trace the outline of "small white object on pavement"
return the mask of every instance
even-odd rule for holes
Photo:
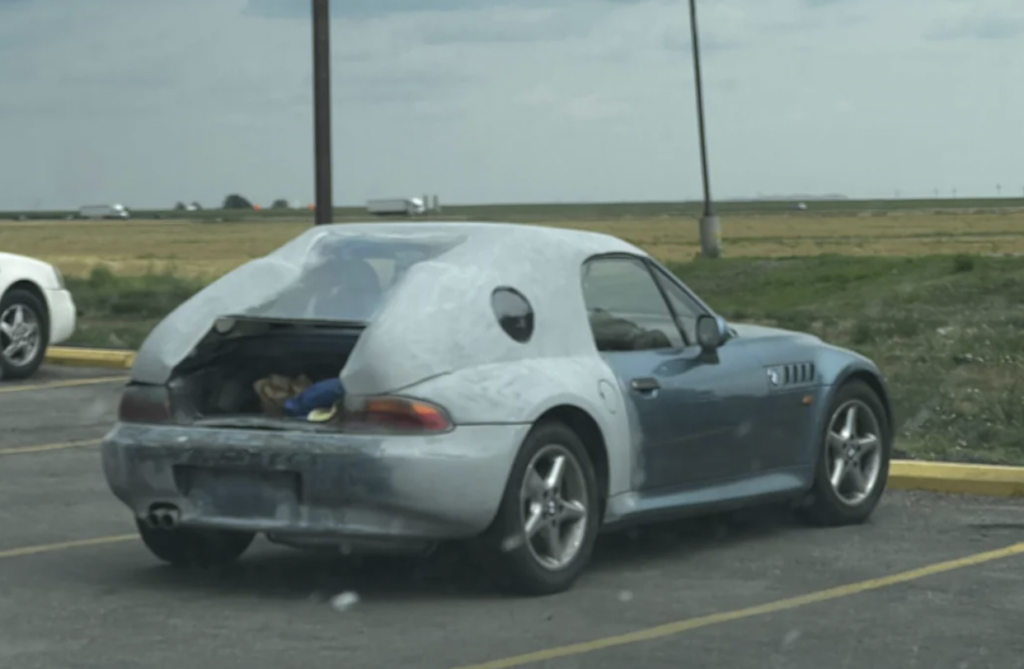
[[[331,603],[332,608],[339,612],[343,612],[353,607],[359,600],[358,594],[352,591],[346,591],[332,598],[330,603]]]

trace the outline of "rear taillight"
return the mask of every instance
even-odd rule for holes
[[[123,392],[119,406],[118,419],[123,422],[136,423],[162,424],[171,422],[173,414],[168,388],[164,386],[140,385],[128,385]]]
[[[452,428],[451,420],[441,408],[423,401],[397,397],[376,397],[363,399],[345,410],[342,422],[345,431],[386,431],[440,433]]]

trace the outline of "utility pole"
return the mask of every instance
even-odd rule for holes
[[[315,225],[332,223],[332,196],[331,115],[330,47],[330,0],[312,0],[312,10],[314,117],[315,191]]]
[[[696,0],[689,0],[692,55],[694,68],[695,82],[703,189],[703,213],[700,223],[701,256],[708,258],[718,258],[721,254],[721,233],[719,217],[714,214],[710,189],[704,109],[697,23]]]

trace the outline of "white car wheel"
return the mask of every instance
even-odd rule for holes
[[[0,374],[0,378],[15,379],[27,378],[34,374],[42,363],[48,346],[49,323],[45,305],[37,296],[26,290],[16,289],[10,291],[0,299]]]

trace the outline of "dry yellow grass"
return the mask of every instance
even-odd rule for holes
[[[0,222],[0,250],[34,256],[52,262],[68,275],[82,275],[101,263],[122,274],[137,274],[152,270],[171,270],[186,275],[219,275],[252,258],[263,255],[308,228],[308,222],[287,221],[248,223],[200,223],[188,221],[86,221]],[[988,214],[929,214],[911,212],[882,216],[817,217],[809,214],[723,218],[723,243],[726,256],[776,257],[833,253],[849,255],[917,255],[939,253],[1024,253],[1024,213]],[[699,249],[697,223],[694,219],[665,217],[599,221],[549,222],[545,224],[602,231],[625,238],[668,262],[692,259]]]

